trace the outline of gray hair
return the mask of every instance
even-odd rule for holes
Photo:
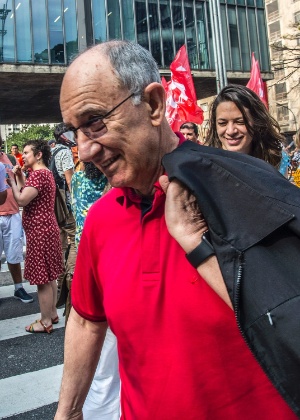
[[[158,66],[151,53],[140,45],[129,41],[123,41],[116,40],[105,42],[99,45],[101,49],[110,61],[116,76],[122,85],[128,89],[132,93],[136,95],[133,98],[133,104],[138,105],[141,101],[141,96],[144,90],[149,84],[154,82],[161,83],[161,81]]]

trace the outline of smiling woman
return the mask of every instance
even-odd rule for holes
[[[279,125],[269,113],[265,106],[258,96],[252,91],[246,87],[241,85],[228,85],[220,92],[212,104],[210,111],[210,126],[205,145],[216,147],[231,151],[248,154],[257,158],[264,160],[278,169],[281,161],[283,136],[280,133]]]

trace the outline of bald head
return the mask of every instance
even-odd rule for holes
[[[119,87],[127,89],[130,92],[135,94],[135,103],[138,103],[137,95],[141,94],[146,86],[154,82],[161,83],[160,76],[157,64],[149,51],[138,44],[126,41],[113,40],[99,44],[81,53],[72,63],[66,73],[65,77],[74,72],[79,73],[88,66],[94,65],[96,73],[100,68],[102,64],[105,64],[106,68],[110,68],[110,72],[116,77],[115,83],[119,83]],[[107,63],[111,63],[109,67],[106,66]]]
[[[80,158],[84,161],[92,161],[107,177],[113,187],[132,187],[144,194],[150,193],[161,172],[161,157],[177,146],[178,139],[170,129],[165,116],[165,93],[160,81],[160,77],[156,63],[150,53],[138,44],[122,41],[113,41],[98,45],[86,51],[76,58],[70,66],[64,77],[61,89],[60,104],[64,123],[76,134]]]

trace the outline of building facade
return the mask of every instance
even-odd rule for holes
[[[266,9],[270,46],[272,70],[274,71],[274,80],[268,82],[268,90],[269,96],[270,112],[279,123],[281,127],[281,131],[287,133],[292,133],[300,128],[299,122],[300,114],[299,102],[300,88],[300,70],[299,66],[300,54],[300,0],[266,0]]]
[[[183,44],[187,45],[191,68],[198,70],[214,70],[214,64],[210,20],[209,0],[192,1],[174,0],[29,0],[6,0],[0,13],[2,23],[0,53],[0,61],[4,63],[60,64],[67,65],[75,54],[86,46],[99,43],[109,39],[125,39],[135,41],[151,51],[160,68],[168,68],[176,53]],[[262,71],[270,71],[263,0],[221,0],[220,5],[223,37],[227,71],[250,71],[250,52],[254,51],[261,64]]]
[[[58,89],[64,69],[77,54],[88,46],[112,39],[123,39],[135,41],[149,49],[156,60],[162,74],[168,77],[170,64],[181,46],[186,45],[198,97],[202,98],[216,94],[214,48],[212,34],[210,0],[5,0],[0,12],[1,24],[0,35],[0,83],[5,87],[4,72],[13,73],[27,72],[36,75],[49,73],[54,80],[56,72],[59,75]],[[245,84],[249,78],[251,53],[253,52],[260,63],[262,73],[266,79],[271,79],[271,73],[264,0],[219,0],[219,5],[222,37],[228,81]],[[14,123],[13,118],[0,104],[0,119]],[[8,107],[11,99],[9,94],[15,87],[11,84],[5,98]],[[50,122],[50,114],[47,119],[40,116],[40,120]],[[45,78],[41,86],[51,82]],[[24,80],[29,80],[29,75],[22,79],[24,88]],[[22,122],[30,117],[27,113]],[[16,88],[16,94],[21,90]],[[49,104],[48,111],[52,110]]]

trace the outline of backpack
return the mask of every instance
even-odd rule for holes
[[[58,173],[55,162],[55,155],[63,148],[59,148],[53,152],[53,153],[49,168],[51,171],[55,180],[56,188],[54,211],[58,225],[59,227],[63,227],[66,223],[69,215],[69,210],[66,201],[66,182]]]
[[[55,158],[56,154],[66,147],[60,147],[53,152],[49,168],[53,174],[56,185],[58,185],[59,188],[65,190],[65,183],[66,185],[64,178],[61,177],[58,172],[56,167]]]

